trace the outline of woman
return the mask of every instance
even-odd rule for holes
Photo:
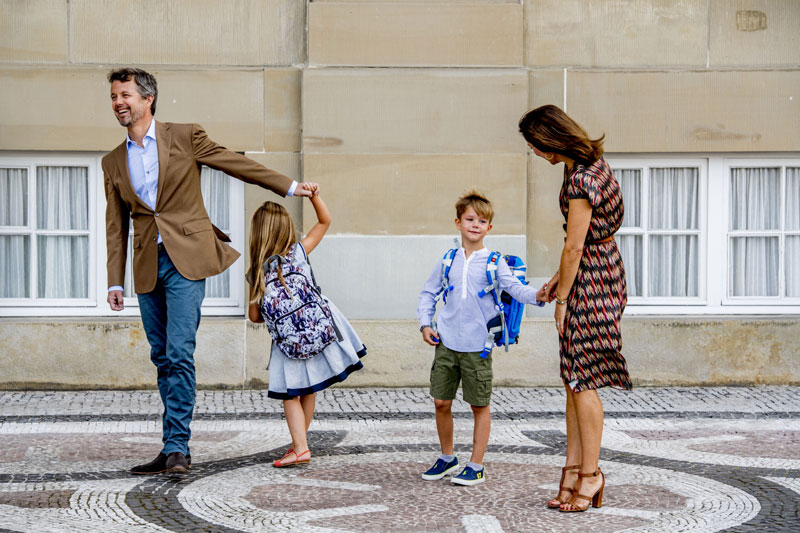
[[[564,512],[585,511],[591,505],[601,507],[605,478],[598,465],[603,425],[603,408],[596,389],[607,386],[630,390],[631,382],[621,350],[620,319],[627,300],[624,266],[613,235],[621,225],[624,211],[620,188],[603,156],[603,136],[592,141],[582,127],[556,106],[546,105],[525,113],[519,124],[520,131],[536,155],[554,164],[565,163],[564,181],[559,196],[560,209],[565,219],[566,236],[558,272],[540,290],[541,299],[556,300],[555,319],[560,339],[560,368],[566,391],[567,454],[558,495],[546,505]]]

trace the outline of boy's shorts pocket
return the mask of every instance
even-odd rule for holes
[[[493,370],[490,368],[475,370],[468,384],[468,380],[464,378],[464,400],[471,405],[477,407],[482,407],[490,404],[492,389]]]
[[[441,400],[451,400],[455,398],[460,381],[460,373],[458,363],[458,354],[439,344],[435,350],[434,360],[431,368],[430,377],[431,386],[430,391],[432,397]]]

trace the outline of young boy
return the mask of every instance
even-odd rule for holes
[[[438,320],[438,333],[432,326],[437,297],[442,291],[442,263],[438,261],[419,295],[418,314],[423,341],[435,347],[430,391],[434,401],[437,428],[442,454],[431,468],[421,475],[424,480],[438,480],[456,471],[460,467],[453,448],[453,422],[451,406],[460,382],[463,382],[463,398],[471,405],[474,417],[473,448],[470,460],[457,476],[451,478],[452,484],[473,485],[484,482],[486,478],[482,462],[488,444],[491,422],[489,406],[492,388],[492,356],[480,357],[488,335],[487,322],[499,314],[490,292],[481,298],[478,293],[487,286],[487,260],[490,253],[483,245],[484,238],[492,228],[493,208],[489,200],[473,190],[457,200],[455,225],[462,235],[461,246],[453,258],[448,277],[450,288],[447,292],[444,307]],[[536,303],[536,289],[522,284],[511,272],[505,261],[501,258],[497,267],[498,291],[504,290],[521,302]]]

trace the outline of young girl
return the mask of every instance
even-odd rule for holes
[[[292,439],[292,446],[283,457],[273,462],[273,467],[284,467],[310,463],[311,454],[305,437],[312,418],[315,405],[315,393],[347,378],[349,374],[363,367],[359,359],[366,354],[366,348],[340,311],[326,298],[338,334],[337,340],[325,347],[323,351],[308,359],[287,358],[273,341],[269,363],[269,384],[268,397],[283,400],[285,416]],[[273,202],[266,202],[256,210],[252,219],[250,243],[250,267],[247,275],[251,285],[250,296],[249,317],[252,322],[264,322],[262,311],[266,279],[263,268],[266,261],[274,255],[282,256],[294,266],[300,268],[308,278],[312,279],[307,256],[319,243],[331,224],[330,213],[319,195],[319,185],[305,182],[303,187],[312,191],[313,195],[310,200],[315,210],[318,221],[303,239],[298,242],[293,222],[285,208]]]

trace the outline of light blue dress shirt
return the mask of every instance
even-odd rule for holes
[[[129,174],[133,187],[137,194],[151,209],[155,210],[157,196],[159,165],[155,126],[155,120],[152,121],[143,139],[142,148],[126,134],[127,157]],[[159,234],[158,243],[161,239]]]
[[[474,252],[466,259],[465,250],[460,248],[453,259],[449,275],[449,282],[453,287],[449,294],[437,320],[438,338],[447,348],[459,352],[478,352],[483,350],[488,335],[487,322],[499,314],[491,294],[479,298],[478,293],[488,285],[486,270],[489,250],[485,248]],[[435,314],[436,298],[442,291],[441,277],[442,273],[441,260],[434,267],[419,296],[417,313],[421,326],[431,324]],[[498,261],[497,276],[499,289],[507,292],[518,301],[535,305],[537,289],[529,285],[523,285],[511,272],[503,257]]]

